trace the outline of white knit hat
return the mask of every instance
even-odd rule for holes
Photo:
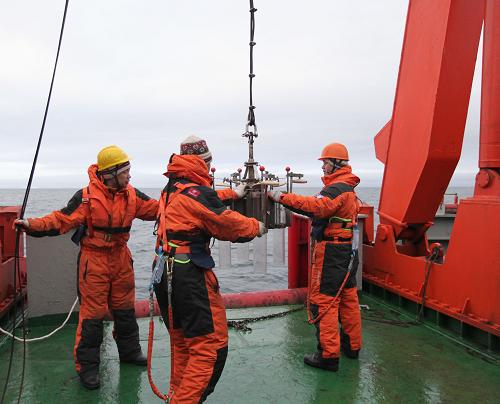
[[[208,148],[207,144],[205,140],[193,135],[190,135],[181,143],[180,148],[180,155],[197,155],[201,158],[208,164],[212,161],[212,155]]]

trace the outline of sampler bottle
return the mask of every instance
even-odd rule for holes
[[[353,228],[352,245],[352,249],[353,251],[357,251],[359,246],[359,229],[357,224],[355,224]]]

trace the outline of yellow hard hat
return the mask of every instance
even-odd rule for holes
[[[101,171],[117,165],[122,164],[129,161],[129,157],[122,149],[115,145],[111,145],[104,148],[99,152],[97,158],[98,170]]]
[[[331,143],[324,147],[322,151],[321,155],[318,160],[328,159],[349,160],[348,152],[346,147],[342,144],[338,143]]]

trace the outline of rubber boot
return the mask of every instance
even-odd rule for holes
[[[79,375],[82,386],[89,390],[93,390],[99,388],[100,386],[100,379],[99,374],[97,369],[97,372],[80,372]]]
[[[316,352],[314,353],[308,354],[304,356],[304,363],[310,366],[335,372],[338,371],[339,365],[339,358],[323,358],[320,352]]]
[[[115,329],[114,327],[113,335],[117,344],[120,360],[120,362],[133,364],[141,366],[147,366],[147,358],[143,354],[139,342],[139,330],[135,315],[135,309],[126,309],[124,310],[113,310],[114,323]]]
[[[84,387],[90,390],[96,389],[100,387],[99,369],[100,361],[100,348],[103,338],[103,320],[93,319],[86,319],[82,321],[81,330],[81,334],[76,351],[76,356],[79,367],[79,375],[81,383]]]
[[[349,335],[347,334],[341,329],[340,333],[341,341],[341,350],[343,354],[347,357],[351,359],[358,359],[359,355],[359,350],[352,350],[351,348]]]

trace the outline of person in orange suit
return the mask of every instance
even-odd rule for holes
[[[308,292],[310,322],[315,324],[318,343],[316,352],[305,355],[304,361],[307,365],[332,371],[338,371],[340,351],[349,358],[357,358],[361,347],[361,319],[355,278],[358,261],[357,251],[352,249],[353,233],[359,210],[359,205],[354,188],[359,184],[360,180],[352,171],[346,146],[333,142],[324,148],[321,155],[324,188],[315,196],[304,196],[290,193],[286,194],[279,191],[269,191],[269,197],[293,211],[312,218],[312,229],[311,238],[313,243],[312,262]],[[341,326],[340,337],[338,324],[340,319]]]
[[[173,357],[170,382],[171,403],[201,403],[212,392],[221,375],[226,360],[228,347],[228,331],[224,304],[219,289],[218,281],[212,269],[215,265],[209,250],[210,238],[235,242],[246,242],[266,232],[264,224],[253,218],[249,218],[227,208],[223,201],[244,197],[245,185],[239,185],[235,190],[227,189],[215,192],[212,188],[212,179],[209,173],[212,156],[204,140],[192,135],[181,143],[180,155],[175,154],[171,156],[165,175],[169,182],[161,194],[158,222],[158,231],[157,247],[173,261],[172,290],[171,294],[173,318],[169,318],[168,281],[165,270],[160,282],[155,287],[155,292],[162,316],[169,329]]]
[[[116,341],[121,362],[145,366],[147,361],[140,348],[138,326],[135,316],[135,288],[132,256],[127,244],[133,219],[138,218],[152,221],[156,219],[158,202],[130,185],[130,164],[128,155],[118,147],[113,145],[102,149],[97,156],[97,164],[93,164],[88,168],[89,184],[85,188],[78,190],[64,208],[41,218],[18,219],[15,224],[23,228],[29,235],[37,237],[58,235],[66,233],[77,227],[73,240],[81,245],[77,266],[78,280],[78,294],[80,302],[79,320],[74,348],[76,368],[82,385],[88,389],[97,389],[100,385],[99,371],[100,355],[100,348],[103,338],[103,319],[110,310],[114,320],[114,328],[113,335]]]

